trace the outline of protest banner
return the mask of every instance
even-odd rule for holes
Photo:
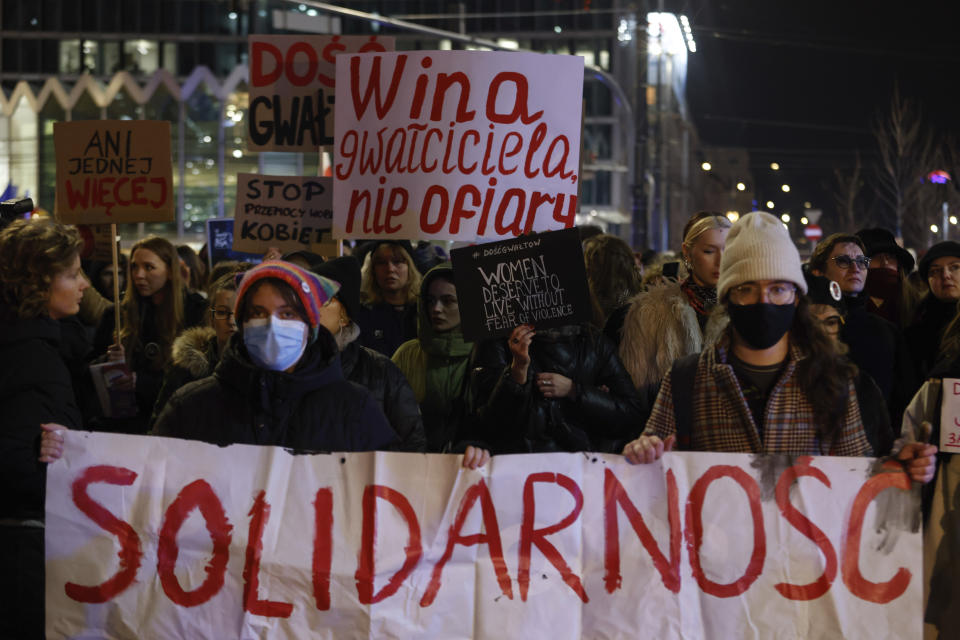
[[[341,97],[335,105],[337,122],[334,147],[334,237],[469,240],[515,237],[524,233],[572,227],[577,209],[578,177],[583,74],[582,57],[513,52],[442,51],[339,55],[335,73]]]
[[[166,121],[126,120],[91,120],[54,123],[54,139],[56,158],[56,192],[54,214],[60,222],[68,224],[110,224],[136,222],[165,222],[175,220],[175,202],[172,177],[170,123]]]
[[[343,52],[393,51],[394,37],[359,36],[252,35],[248,39],[250,75],[250,105],[248,117],[248,149],[260,151],[317,151],[320,146],[332,144],[334,128],[335,76],[335,56]]]
[[[213,218],[206,221],[207,242],[209,263],[210,269],[219,261],[230,260],[258,263],[263,260],[263,253],[246,253],[233,250],[234,234],[234,218]]]
[[[591,318],[590,294],[578,229],[566,229],[455,249],[451,253],[463,334],[466,340],[475,341],[508,334],[519,324],[532,324],[539,329],[588,322]]]
[[[281,176],[239,173],[237,177],[237,191],[233,248],[238,251],[263,254],[271,247],[276,247],[285,253],[300,250],[331,256],[337,254],[337,244],[331,237],[332,221],[332,179],[323,177]]]
[[[940,440],[939,447],[941,452],[960,452],[960,379],[944,378],[942,382],[942,400],[941,407]]]
[[[831,638],[916,637],[921,623],[921,549],[917,495],[899,464],[856,458],[758,456],[670,452],[655,464],[631,466],[621,456],[587,454],[499,455],[478,472],[460,468],[460,456],[389,453],[296,454],[280,448],[237,445],[226,448],[174,439],[69,431],[62,459],[48,466],[46,500],[46,637],[175,638],[635,638]]]

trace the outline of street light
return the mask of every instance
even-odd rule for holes
[[[772,201],[769,201],[769,199],[766,203],[766,207],[769,209],[774,209],[775,205],[776,204]]]
[[[930,231],[934,233],[938,233],[939,230],[938,225],[934,224],[931,224],[930,227]]]
[[[739,218],[740,217],[739,212],[735,211],[728,211],[725,215],[730,221],[731,222],[736,222]]]
[[[805,217],[801,217],[800,221],[802,225],[807,225],[809,222],[808,218],[804,216]]]
[[[702,170],[706,171],[710,171],[712,168],[712,166],[710,162],[703,162],[701,165]]]
[[[812,206],[811,202],[807,201],[805,202],[804,203],[804,208],[807,209],[811,209],[812,207]]]
[[[770,168],[775,171],[779,170],[780,169],[780,165],[776,162],[772,162],[774,163],[771,163]]]
[[[743,192],[741,191],[745,191],[746,187],[746,185],[742,182],[738,182],[736,186],[737,190]]]
[[[785,213],[781,215],[781,220],[785,223],[789,223],[791,218],[790,217],[789,213]]]
[[[950,216],[949,218],[949,222],[954,225],[958,224],[958,220],[956,216]]]
[[[784,184],[781,186],[781,190],[786,193],[789,192],[790,192],[790,187],[788,184]]]

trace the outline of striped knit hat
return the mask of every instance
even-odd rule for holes
[[[235,313],[239,314],[241,301],[251,286],[259,280],[270,278],[281,280],[290,286],[299,297],[307,314],[310,327],[319,326],[319,309],[337,293],[340,285],[336,282],[305,270],[291,263],[276,260],[263,262],[245,273],[237,288]]]
[[[734,223],[729,233],[721,260],[719,281],[717,287],[718,299],[722,301],[731,288],[746,282],[763,280],[786,281],[793,283],[802,293],[807,294],[807,284],[803,274],[799,253],[782,221],[767,212],[756,211],[746,214]]]

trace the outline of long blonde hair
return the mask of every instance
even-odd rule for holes
[[[386,248],[391,251],[393,257],[399,255],[405,260],[408,270],[408,278],[406,292],[406,303],[416,302],[421,287],[422,277],[409,253],[399,244],[385,242],[378,246],[365,257],[362,269],[361,292],[364,302],[375,304],[384,302],[382,291],[376,281],[373,262],[376,255]]]
[[[131,271],[128,275],[127,284],[122,303],[122,310],[124,321],[119,337],[128,354],[138,347],[142,348],[140,332],[142,319],[141,314],[141,306],[146,300],[137,291],[133,281],[132,271],[135,254],[139,249],[146,249],[157,255],[167,267],[167,281],[162,289],[163,293],[162,303],[156,308],[159,343],[161,350],[161,363],[165,364],[169,358],[171,348],[174,340],[183,327],[184,317],[184,284],[182,280],[178,255],[173,245],[163,237],[151,236],[137,242],[131,249],[129,262]]]

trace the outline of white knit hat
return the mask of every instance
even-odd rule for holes
[[[733,225],[728,235],[721,260],[719,281],[717,286],[719,299],[723,300],[730,288],[746,282],[764,280],[782,280],[794,283],[803,294],[807,293],[807,286],[802,270],[799,254],[784,224],[774,216],[766,212],[754,211],[743,216]]]

